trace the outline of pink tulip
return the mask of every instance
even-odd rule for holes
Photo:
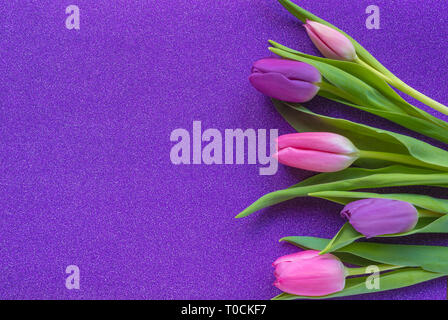
[[[345,284],[346,271],[344,265],[338,258],[331,254],[327,254],[319,255],[319,251],[312,250],[308,250],[284,256],[277,259],[273,264],[275,268],[274,274],[276,278],[274,285],[282,291],[292,294],[304,296],[323,296],[344,290]]]
[[[319,51],[326,57],[331,59],[353,61],[357,57],[355,48],[350,40],[344,35],[338,31],[323,24],[308,20],[304,26],[310,38]]]
[[[282,135],[277,140],[278,149],[277,153],[272,156],[281,163],[289,166],[316,172],[333,172],[342,170],[350,166],[358,157],[358,151],[351,141],[341,135],[325,132],[307,132],[303,133],[298,133]]]

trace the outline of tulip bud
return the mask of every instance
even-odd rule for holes
[[[418,218],[418,213],[415,207],[411,204],[407,202],[397,200],[373,198],[375,199],[364,199],[352,202],[346,205],[341,212],[341,216],[347,218],[354,229],[368,238],[379,235],[400,233],[412,230],[416,225]]]
[[[323,296],[344,290],[345,284],[346,271],[344,265],[338,258],[331,254],[327,254],[319,255],[319,251],[312,250],[308,250],[284,256],[277,259],[273,264],[275,268],[274,274],[276,278],[274,285],[282,291],[292,294],[304,296]]]
[[[315,83],[321,82],[321,74],[316,68],[306,63],[290,60],[274,58],[267,58],[256,61],[253,65],[249,80],[254,87],[259,91],[268,96],[280,100],[296,103],[310,101],[317,93],[319,88]]]
[[[319,51],[326,57],[331,59],[352,61],[357,58],[356,51],[351,41],[344,35],[338,31],[323,24],[308,20],[304,26],[310,38]]]
[[[342,170],[348,167],[359,157],[357,148],[353,145],[351,141],[341,135],[325,132],[304,132],[284,135],[280,136],[277,140],[278,149],[277,153],[272,156],[281,163],[289,166],[316,172],[333,172]]]

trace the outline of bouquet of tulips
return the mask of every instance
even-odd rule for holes
[[[448,108],[410,87],[388,70],[355,40],[334,26],[287,0],[278,0],[288,11],[303,22],[309,37],[324,57],[317,57],[294,50],[272,41],[269,49],[280,57],[260,59],[254,63],[249,80],[256,89],[271,98],[277,110],[297,132],[278,137],[276,158],[284,165],[320,173],[286,189],[275,191],[263,196],[239,214],[238,218],[246,217],[256,211],[297,197],[317,197],[344,205],[340,213],[347,221],[332,239],[298,236],[288,237],[281,239],[306,250],[281,257],[274,262],[276,280],[274,285],[284,292],[273,299],[281,300],[313,298],[319,299],[355,295],[404,287],[448,275],[448,248],[436,246],[397,245],[355,241],[362,238],[405,236],[418,233],[448,233],[448,200],[415,194],[383,194],[354,191],[365,188],[420,185],[448,187],[448,152],[414,138],[350,121],[317,114],[300,105],[318,95],[381,117],[444,143],[448,143],[448,124],[405,101],[392,87],[405,93],[438,111],[448,115]],[[372,271],[380,274],[381,286],[367,286]]]

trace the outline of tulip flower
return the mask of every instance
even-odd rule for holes
[[[378,151],[365,150],[361,150],[355,147],[351,141],[345,137],[338,134],[326,132],[303,132],[283,135],[277,138],[277,151],[273,156],[282,164],[301,169],[318,172],[334,172],[343,170],[347,168],[355,161],[360,158],[374,159],[393,162],[408,165],[446,171],[446,167],[441,166],[421,161],[410,155]]]
[[[318,84],[321,80],[321,74],[315,67],[305,63],[291,60],[272,58],[266,58],[256,61],[253,65],[249,81],[257,90],[270,97],[289,102],[298,103],[309,101],[316,95],[319,90]]]
[[[357,58],[356,51],[351,41],[344,35],[336,30],[325,25],[314,21],[307,20],[306,24],[304,26],[310,38],[319,51],[326,57],[330,59],[353,61]]]
[[[413,229],[417,223],[418,217],[418,213],[415,207],[408,202],[388,199],[373,198],[371,199],[364,199],[352,202],[345,206],[341,212],[341,216],[347,218],[354,229],[368,238],[380,235],[402,233]]]
[[[351,141],[341,135],[325,132],[307,132],[303,133],[298,133],[282,135],[277,140],[278,152],[272,156],[277,159],[281,163],[290,166],[307,170],[319,172],[331,172],[343,170],[348,167],[359,157],[357,148],[353,145]]]
[[[275,268],[274,274],[276,278],[274,285],[282,291],[292,294],[306,296],[322,296],[341,291],[345,286],[345,278],[347,273],[343,264],[338,258],[331,254],[327,254],[319,255],[319,251],[312,250],[308,250],[284,256],[277,259],[273,264]]]

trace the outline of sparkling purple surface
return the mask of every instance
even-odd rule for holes
[[[291,245],[277,243],[280,237],[292,235],[332,237],[344,222],[339,216],[340,206],[322,200],[302,198],[269,208],[240,221],[232,217],[265,193],[292,185],[311,174],[282,166],[275,176],[260,176],[256,165],[174,166],[170,161],[170,132],[177,128],[191,129],[193,120],[201,120],[203,128],[255,128],[278,128],[281,135],[292,131],[266,98],[252,88],[247,80],[252,62],[269,54],[266,40],[271,39],[305,52],[317,54],[300,23],[274,0],[196,1],[133,1],[79,0],[74,3],[81,9],[81,31],[67,30],[65,26],[65,7],[72,3],[61,1],[2,1],[0,8],[0,207],[0,299],[268,299],[280,292],[272,286],[274,278],[271,264],[278,256],[296,251]],[[402,79],[440,102],[447,104],[447,10],[444,1],[375,1],[381,10],[381,30],[368,30],[365,26],[365,9],[372,1],[332,0],[302,0],[300,5],[333,23],[353,36]],[[446,299],[446,277],[422,284],[382,293],[360,296],[354,299]],[[382,119],[318,98],[306,105],[315,111],[417,136]],[[439,235],[424,235],[393,240],[400,243],[448,245],[448,237]],[[65,267],[74,264],[81,269],[81,290],[65,289]],[[446,190],[426,187],[388,189],[388,191],[418,192],[446,198]]]

